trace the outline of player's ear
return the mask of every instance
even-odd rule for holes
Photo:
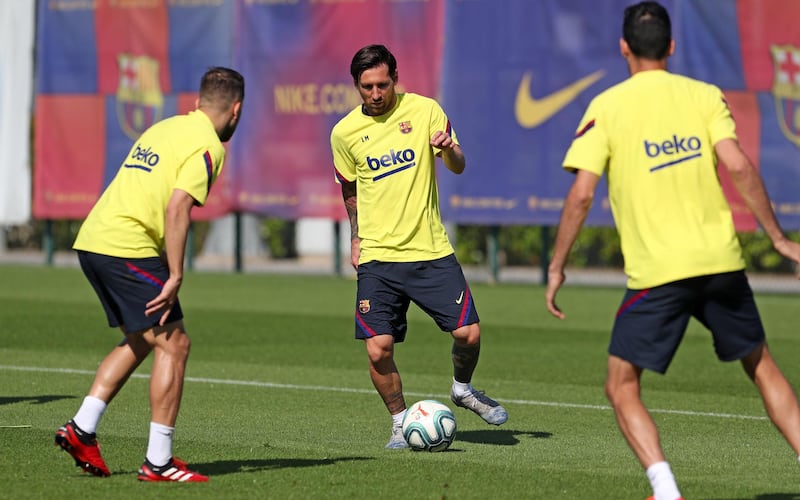
[[[232,108],[233,117],[238,121],[239,118],[241,114],[241,110],[242,102],[240,101],[235,101],[233,104],[233,110]]]
[[[199,104],[200,100],[198,97],[195,101],[195,109],[199,109]]]
[[[625,58],[627,59],[627,58],[630,54],[631,53],[629,45],[627,43],[624,39],[625,38],[620,38],[619,41],[620,54]]]
[[[671,56],[674,54],[675,48],[675,40],[671,38],[667,56]]]

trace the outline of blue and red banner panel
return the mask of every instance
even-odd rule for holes
[[[334,181],[329,138],[332,125],[361,102],[348,69],[355,52],[367,44],[380,43],[386,45],[398,59],[399,83],[403,89],[431,96],[436,95],[439,83],[444,3],[415,1],[299,2],[247,2],[237,11],[236,24],[237,41],[236,64],[246,77],[249,90],[242,122],[232,144],[239,160],[231,169],[238,210],[252,213],[276,215],[284,218],[313,217],[345,218],[340,188]]]
[[[39,218],[83,218],[111,179],[133,143],[143,130],[160,119],[193,109],[201,76],[209,66],[232,64],[232,2],[217,1],[212,5],[188,2],[99,0],[92,2],[77,0],[60,0],[56,2],[39,2],[37,38],[37,79],[34,151],[34,215]],[[195,211],[196,218],[220,217],[232,209],[230,191],[224,174],[204,207]]]
[[[623,10],[631,1],[609,0],[601,5],[592,0],[505,1],[501,10],[493,0],[448,1],[441,96],[466,152],[468,168],[462,176],[440,175],[443,217],[452,222],[492,224],[556,224],[572,176],[561,169],[561,162],[587,104],[596,94],[628,77],[628,70],[619,52]],[[800,229],[800,30],[795,29],[800,5],[792,0],[668,0],[662,2],[671,13],[677,53],[668,61],[670,70],[717,84],[725,93],[733,113],[741,144],[763,175],[780,220],[786,229]],[[719,172],[740,230],[753,230],[757,226],[722,167]],[[613,224],[604,185],[586,222],[595,225]]]

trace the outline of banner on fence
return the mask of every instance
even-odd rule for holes
[[[212,4],[161,1],[133,2],[61,0],[55,2],[39,2],[37,57],[37,79],[34,190],[34,215],[39,218],[79,219],[84,217],[119,167],[135,140],[143,130],[160,119],[193,109],[201,76],[208,67],[218,65],[230,66],[232,62],[232,2],[218,2]],[[194,213],[197,218],[218,217],[232,210],[230,177],[223,175],[212,191],[206,205]]]
[[[509,0],[501,10],[490,0],[449,3],[446,29],[442,97],[468,156],[468,170],[463,176],[440,176],[444,218],[454,222],[494,224],[556,224],[572,176],[561,169],[562,159],[585,108],[596,94],[628,77],[628,70],[619,52],[623,10],[630,2],[619,0],[604,2],[601,9],[593,0],[527,2],[523,0]],[[732,109],[742,146],[763,173],[780,219],[786,228],[800,229],[800,34],[793,21],[800,13],[800,4],[787,0],[764,2],[753,0],[728,1],[674,0],[662,2],[670,10],[677,53],[668,61],[670,70],[714,83],[724,91]],[[721,168],[721,179],[730,198],[738,229],[754,230],[756,224]],[[610,225],[612,221],[604,186],[586,222],[595,225]]]
[[[555,225],[571,178],[559,167],[580,118],[591,97],[629,76],[618,46],[625,0],[610,0],[599,5],[594,0],[502,0],[470,0],[390,1],[380,0],[294,1],[220,0],[212,2],[63,0],[39,3],[34,194],[34,215],[41,218],[83,218],[139,133],[157,119],[192,109],[200,75],[211,65],[229,65],[243,72],[248,84],[242,123],[230,144],[226,170],[199,217],[211,218],[233,210],[292,219],[304,217],[345,218],[338,186],[333,181],[329,137],[331,126],[360,102],[348,71],[355,50],[368,43],[384,43],[397,55],[401,88],[441,99],[467,155],[467,172],[457,177],[441,169],[440,182],[443,215],[450,223]],[[792,25],[800,10],[794,0],[664,0],[672,16],[677,52],[670,60],[670,70],[717,84],[725,92],[736,120],[741,144],[763,173],[781,222],[788,229],[800,229],[800,31]],[[720,174],[740,229],[755,229],[753,220],[722,169]],[[594,225],[611,225],[609,206],[602,191],[587,223]]]
[[[340,188],[334,181],[329,138],[332,126],[343,116],[361,103],[349,70],[352,58],[358,49],[368,44],[381,43],[389,47],[398,60],[399,82],[402,89],[428,95],[436,95],[439,83],[444,2],[400,2],[368,1],[320,2],[298,1],[290,5],[270,3],[248,2],[238,11],[236,63],[247,77],[248,93],[243,119],[232,145],[239,160],[231,169],[237,195],[236,205],[239,210],[288,218],[315,217],[346,218]]]

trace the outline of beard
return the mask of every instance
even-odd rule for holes
[[[238,124],[238,120],[236,123],[226,125],[220,132],[218,136],[221,142],[226,142],[230,140],[234,134]]]

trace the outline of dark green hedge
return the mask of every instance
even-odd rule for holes
[[[451,235],[460,263],[467,265],[489,265],[489,236],[493,231],[496,236],[498,245],[497,261],[500,266],[539,266],[545,257],[543,253],[545,247],[550,247],[555,236],[556,228],[546,228],[539,226],[503,226],[459,225]],[[599,227],[585,227],[580,234],[570,258],[570,265],[576,267],[600,267],[621,268],[623,263],[618,236],[615,228]],[[762,232],[738,234],[743,247],[748,270],[758,272],[789,273],[793,271],[793,265],[774,251],[768,238]],[[295,222],[273,218],[265,218],[262,223],[262,236],[273,258],[296,258]],[[6,228],[6,241],[9,249],[42,250],[46,225],[44,221],[35,221],[30,224]],[[51,225],[53,250],[60,251],[69,250],[80,226],[80,221],[53,221]],[[209,227],[209,222],[194,222],[194,254],[199,254]],[[790,232],[789,236],[796,241],[800,241],[800,232]]]

